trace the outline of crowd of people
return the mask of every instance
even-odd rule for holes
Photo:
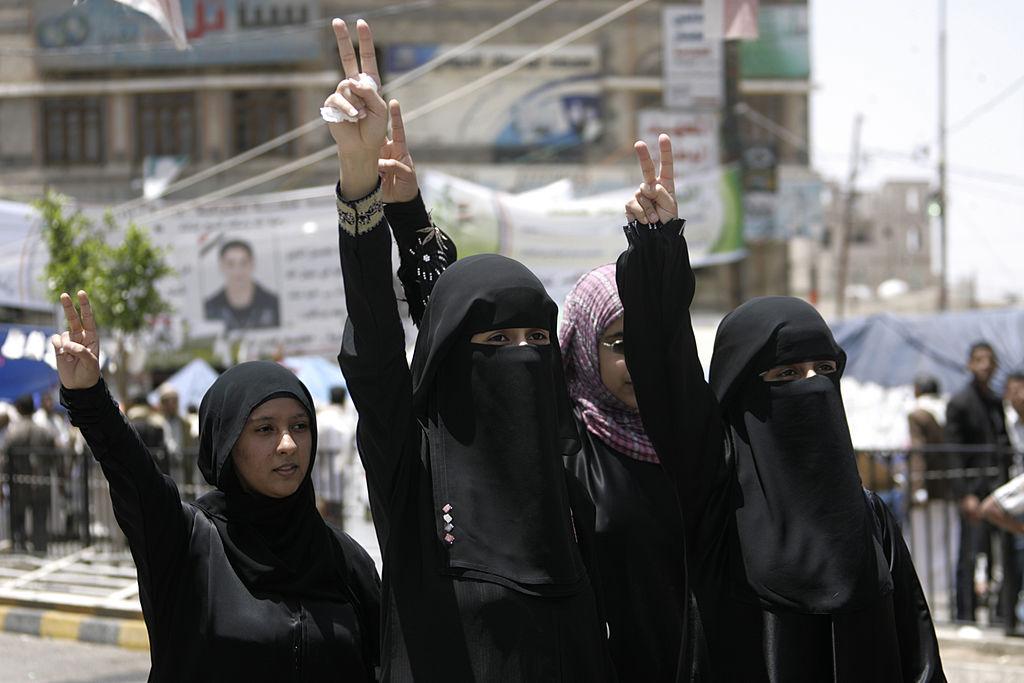
[[[345,22],[333,21],[345,78],[323,104],[339,157],[339,251],[348,312],[338,359],[348,387],[332,391],[332,405],[318,412],[306,387],[280,364],[245,362],[222,373],[201,401],[196,432],[178,416],[177,398],[163,391],[158,410],[140,399],[119,411],[99,370],[100,339],[86,292],[61,296],[69,331],[54,337],[62,403],[109,483],[113,509],[136,563],[152,658],[151,680],[621,681],[945,681],[931,614],[895,511],[862,484],[841,395],[846,355],[814,307],[790,296],[752,299],[728,314],[719,328],[707,379],[697,353],[689,309],[696,285],[675,197],[671,139],[659,138],[660,165],[642,141],[635,145],[642,182],[626,208],[625,250],[618,260],[583,275],[560,310],[537,277],[521,263],[492,253],[457,258],[456,245],[432,222],[419,190],[398,102],[382,100],[372,34],[366,22],[358,22],[358,58]],[[1024,377],[1011,376],[1006,395],[1013,421],[989,386],[998,360],[989,344],[971,348],[973,382],[936,413],[936,385],[922,380],[912,425],[911,475],[923,498],[955,498],[962,514],[956,616],[974,618],[973,564],[989,536],[981,518],[1023,532],[1024,476],[996,489],[991,463],[977,458],[1022,436]],[[362,509],[351,482],[363,480],[383,560],[379,575],[369,555],[334,522]],[[392,245],[398,246],[398,274],[417,333],[410,364],[393,280]],[[931,477],[935,444],[956,444],[963,477]],[[193,501],[180,493],[194,475],[184,455],[191,447],[205,493]],[[37,443],[56,437],[31,423],[7,437]]]

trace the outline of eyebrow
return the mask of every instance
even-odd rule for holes
[[[610,335],[605,335],[604,338],[609,339],[617,338],[621,338],[625,335],[623,331],[620,331]]]

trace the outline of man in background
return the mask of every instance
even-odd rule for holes
[[[126,417],[156,461],[160,470],[166,475],[171,476],[170,461],[168,455],[168,450],[164,435],[164,421],[148,402],[148,396],[144,393],[138,393],[130,396],[127,402],[125,413]]]
[[[218,262],[220,271],[224,278],[224,287],[204,302],[205,319],[224,321],[227,331],[249,329],[275,328],[280,326],[278,297],[260,285],[253,277],[255,261],[252,246],[247,242],[238,239],[225,242],[220,248]]]
[[[0,454],[2,463],[10,481],[10,515],[12,540],[14,551],[26,551],[28,538],[26,526],[28,514],[31,514],[31,541],[33,553],[45,554],[48,543],[48,524],[50,501],[49,473],[53,460],[59,457],[56,440],[50,431],[33,422],[34,400],[31,395],[24,395],[15,400],[17,416],[8,429]]]
[[[342,386],[335,386],[330,389],[330,404],[317,412],[318,437],[317,452],[313,475],[322,515],[337,526],[344,526],[345,520],[358,513],[359,497],[355,489],[361,476],[365,487],[365,478],[356,451],[355,439],[357,419],[348,402],[346,389]]]
[[[948,444],[967,447],[957,453],[956,459],[964,474],[953,481],[953,490],[960,509],[960,542],[956,572],[956,620],[963,622],[975,622],[979,596],[975,589],[975,576],[979,555],[984,553],[989,562],[992,557],[992,527],[982,519],[981,503],[1001,482],[990,473],[999,467],[1001,452],[1008,444],[1002,400],[990,389],[990,382],[998,367],[998,359],[991,345],[983,341],[972,344],[967,367],[972,377],[968,385],[952,397],[947,407],[945,435]],[[992,569],[989,563],[985,574],[990,578]]]
[[[171,475],[184,495],[190,499],[195,497],[193,487],[196,481],[195,441],[192,437],[190,424],[179,413],[179,394],[173,386],[164,383],[159,390],[159,413],[161,418]]]

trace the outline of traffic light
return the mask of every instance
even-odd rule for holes
[[[941,192],[937,190],[932,192],[928,195],[926,207],[928,215],[934,218],[942,217],[944,204]]]

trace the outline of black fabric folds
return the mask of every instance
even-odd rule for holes
[[[737,587],[748,587],[766,604],[807,613],[833,613],[864,608],[892,591],[892,580],[873,532],[873,522],[860,482],[839,386],[845,356],[816,310],[801,300],[785,297],[768,297],[745,303],[722,322],[716,340],[709,382],[722,403],[734,442],[740,501],[735,518],[742,566],[734,562],[731,569]],[[774,366],[813,359],[835,360],[839,366],[838,372],[785,383],[764,382],[757,374]]]
[[[578,591],[585,573],[577,545],[561,457],[579,450],[579,441],[562,373],[562,363],[555,335],[557,308],[538,279],[520,263],[498,255],[479,255],[456,262],[438,279],[424,314],[412,364],[415,407],[428,434],[437,537],[446,549],[444,571],[457,574],[472,572],[475,578],[492,579],[523,591],[547,594]],[[470,343],[470,337],[476,332],[513,327],[548,329],[551,344],[500,347]]]
[[[206,393],[200,407],[200,434],[199,467],[207,481],[218,488],[196,501],[196,505],[208,513],[217,529],[232,566],[249,587],[256,591],[345,602],[353,597],[347,586],[344,554],[316,508],[311,474],[316,451],[315,409],[309,392],[293,373],[279,364],[266,361],[254,361],[232,367],[220,376]],[[231,452],[253,410],[271,398],[290,397],[300,402],[308,414],[312,443],[309,467],[298,489],[287,498],[274,498],[244,491],[231,465]]]

